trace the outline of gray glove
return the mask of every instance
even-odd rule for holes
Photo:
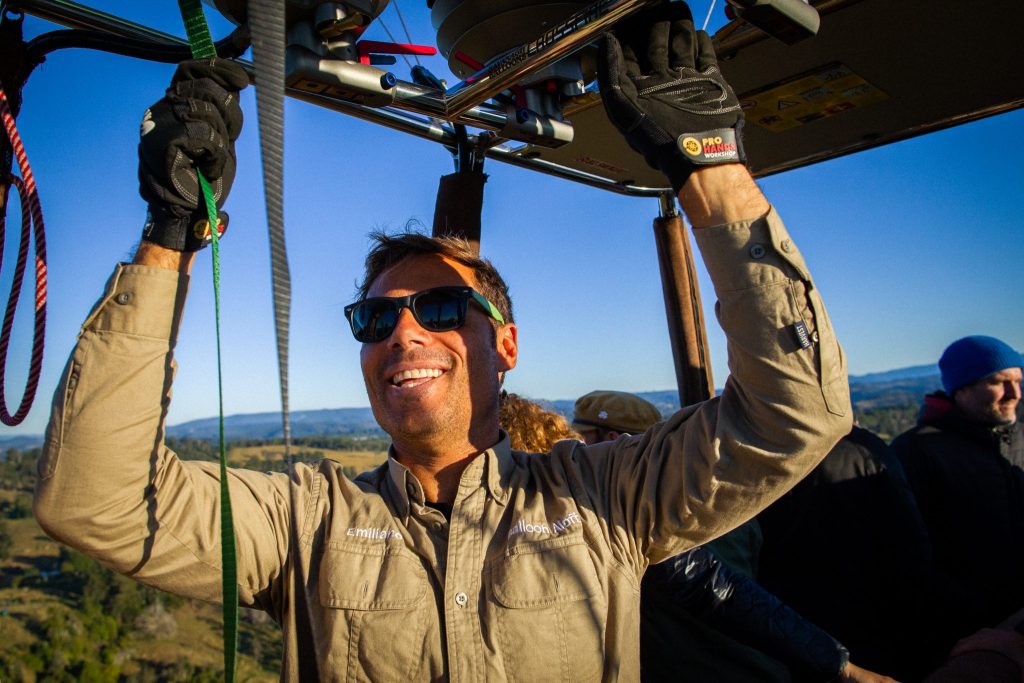
[[[678,194],[694,168],[713,164],[746,162],[741,139],[743,114],[736,96],[720,72],[710,37],[703,31],[695,31],[691,13],[686,3],[665,1],[628,18],[603,37],[600,43],[598,70],[599,87],[607,114],[632,148],[643,155],[649,165],[665,174]]]
[[[148,213],[142,239],[179,251],[196,251],[210,242],[207,210],[199,187],[196,169],[200,170],[210,183],[217,209],[223,206],[234,178],[236,162],[234,144],[241,131],[242,117],[238,92],[248,84],[247,74],[239,65],[224,59],[215,58],[181,62],[164,97],[148,109],[142,123],[139,150],[140,195],[148,202]],[[221,233],[227,222],[227,214],[220,212]]]

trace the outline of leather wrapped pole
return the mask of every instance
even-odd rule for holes
[[[713,382],[702,306],[689,238],[681,217],[674,210],[654,219],[654,228],[668,324],[676,372],[680,403],[683,407],[709,399],[713,394]]]
[[[481,230],[481,217],[484,185],[488,176],[479,170],[453,172],[440,178],[435,207],[432,233],[434,237],[449,235],[463,237],[469,241],[475,254],[479,254]]]

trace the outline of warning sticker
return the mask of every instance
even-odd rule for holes
[[[887,94],[871,84],[842,64],[833,63],[772,85],[762,90],[746,93],[740,96],[747,122],[774,132],[779,132],[888,99]]]

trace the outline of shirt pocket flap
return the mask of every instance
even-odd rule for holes
[[[495,600],[504,607],[514,609],[526,609],[584,600],[591,598],[600,592],[600,584],[594,564],[587,547],[581,536],[545,540],[534,543],[522,543],[510,548],[507,555],[492,567],[491,576],[492,589]]]
[[[319,585],[319,595],[321,604],[328,607],[359,610],[401,610],[413,608],[422,601],[427,591],[427,578],[418,560],[401,549],[384,545],[372,546],[342,543],[331,543],[327,549],[320,568]]]

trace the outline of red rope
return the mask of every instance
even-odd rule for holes
[[[0,114],[23,178],[11,175],[6,179],[18,190],[22,211],[22,232],[10,295],[0,331],[0,421],[9,426],[15,426],[21,423],[28,414],[35,396],[41,371],[45,333],[46,301],[47,296],[44,222],[34,179],[4,91],[0,87]],[[5,384],[6,364],[11,332],[28,256],[29,240],[33,233],[33,224],[35,241],[35,325],[29,371],[21,404],[13,416],[8,413],[5,396]],[[6,205],[0,216],[0,265],[2,265],[2,248],[5,239]]]

